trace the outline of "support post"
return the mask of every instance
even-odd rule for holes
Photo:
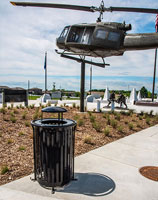
[[[92,65],[90,68],[90,94],[91,96],[92,84]]]
[[[4,108],[5,104],[5,92],[3,90],[2,95],[2,105]]]
[[[84,112],[84,100],[85,86],[85,63],[83,60],[81,63],[81,80],[80,95],[80,112]]]
[[[154,69],[153,82],[152,95],[152,103],[154,100],[154,94],[155,86],[155,82],[156,68],[157,54],[157,47],[155,50],[155,56]]]

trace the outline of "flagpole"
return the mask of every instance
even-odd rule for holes
[[[47,91],[47,52],[45,52],[45,61],[44,65],[45,73],[45,94]]]
[[[155,84],[155,80],[156,70],[157,56],[157,47],[155,50],[155,55],[154,68],[153,81],[152,95],[152,103],[154,100],[154,96]],[[158,31],[158,13],[156,16],[156,22],[155,26],[156,30],[156,34]]]

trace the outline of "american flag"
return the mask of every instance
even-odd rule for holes
[[[155,24],[156,32],[158,32],[158,13],[156,16],[156,23]]]

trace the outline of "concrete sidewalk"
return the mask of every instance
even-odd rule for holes
[[[51,194],[51,191],[43,188],[36,182],[32,182],[28,176],[0,187],[0,200],[37,200],[47,200],[51,199],[56,200],[87,200],[92,199],[123,200],[158,200],[158,182],[150,180],[142,176],[139,172],[139,168],[146,166],[158,166],[158,125],[149,128],[106,145],[102,147],[75,158],[75,176],[78,181],[73,181],[62,189],[58,189],[55,194]]]

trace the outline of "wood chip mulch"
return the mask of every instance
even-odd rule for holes
[[[40,118],[41,112],[41,108],[36,108],[32,107],[26,108],[20,107],[22,108],[5,108],[5,113],[0,108],[0,185],[2,185],[30,174],[33,172],[33,131],[30,122],[36,117]],[[117,113],[94,113],[90,112],[84,113],[80,113],[77,108],[73,108],[65,107],[69,111],[64,114],[64,118],[76,120],[78,125],[75,134],[75,156],[80,155],[121,138],[129,135],[146,128],[154,125],[158,123],[158,116],[154,116],[141,113],[141,115],[136,114],[130,111],[126,115],[125,112],[119,114]],[[43,117],[46,118],[51,117],[55,117],[55,115],[45,113]],[[115,121],[115,126],[111,123]],[[110,118],[110,123],[107,122]],[[37,114],[35,117],[35,113]]]

